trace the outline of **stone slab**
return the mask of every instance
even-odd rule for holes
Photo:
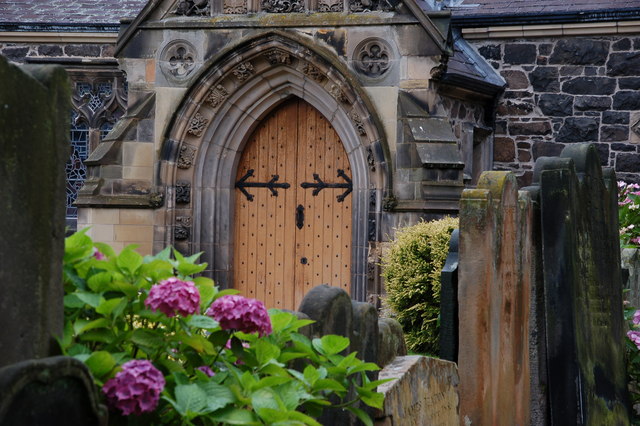
[[[454,362],[457,362],[458,352],[458,290],[459,240],[459,229],[455,229],[451,235],[449,247],[449,252],[441,273],[441,287],[440,298],[441,302],[440,317],[440,330],[439,334],[440,344],[440,358]]]
[[[397,357],[393,362],[380,371],[379,379],[396,379],[379,386],[377,390],[385,395],[384,409],[377,415],[375,425],[380,426],[450,426],[460,424],[458,408],[459,402],[458,391],[459,379],[455,363],[434,358],[414,355],[410,356]]]

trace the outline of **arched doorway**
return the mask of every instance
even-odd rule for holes
[[[246,296],[261,299],[268,307],[296,309],[307,292],[315,286],[324,283],[351,291],[352,215],[352,185],[350,164],[342,143],[328,120],[311,105],[297,97],[293,97],[280,105],[262,120],[249,139],[242,153],[236,175],[235,194],[233,286]]]

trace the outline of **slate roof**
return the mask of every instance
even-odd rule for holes
[[[88,26],[103,25],[107,24],[118,25],[122,18],[134,18],[148,1],[146,0],[0,0],[0,23],[41,24],[53,24],[73,25],[82,24]]]
[[[527,14],[536,14],[566,12],[576,12],[614,10],[640,8],[640,0],[464,0],[449,2],[453,5],[446,8],[453,11],[457,15],[504,15]]]

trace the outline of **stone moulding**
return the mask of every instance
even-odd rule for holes
[[[185,140],[196,151],[190,168],[177,167],[182,148],[167,147],[162,151],[167,153],[160,165],[160,184],[170,189],[175,187],[175,203],[182,206],[168,205],[164,227],[175,231],[162,233],[164,240],[155,244],[174,244],[176,236],[184,238],[183,225],[177,222],[177,217],[185,215],[193,217],[193,225],[190,229],[189,244],[193,251],[203,251],[210,268],[206,273],[224,286],[228,285],[232,272],[232,264],[228,260],[233,252],[230,219],[233,215],[234,182],[236,157],[240,155],[247,135],[267,112],[288,97],[296,96],[307,102],[328,118],[344,144],[353,172],[354,219],[352,256],[353,262],[351,295],[357,300],[364,300],[366,296],[367,246],[369,206],[369,187],[383,193],[389,180],[385,157],[389,153],[383,142],[364,91],[353,87],[346,68],[337,68],[328,60],[307,46],[276,33],[269,33],[246,43],[243,47],[236,47],[228,58],[224,53],[191,89],[176,116],[175,123],[165,136],[167,143],[185,147]],[[380,153],[367,160],[367,146],[382,145]],[[190,197],[183,196],[185,188],[178,185],[177,181],[191,182]],[[350,114],[355,106],[362,115],[355,124]],[[191,126],[191,119],[197,112],[201,116],[196,125]],[[213,206],[213,212],[204,213],[204,206]],[[191,131],[195,130],[200,135],[194,139]],[[376,228],[374,235],[380,235]]]

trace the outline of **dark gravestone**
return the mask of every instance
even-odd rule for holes
[[[359,359],[369,362],[377,363],[378,359],[378,341],[379,333],[377,309],[371,304],[364,302],[352,301],[352,317],[353,321],[350,339],[351,343],[350,350],[352,352],[357,351]]]
[[[440,358],[450,361],[457,362],[458,348],[458,302],[457,298],[458,290],[458,262],[459,258],[458,254],[459,230],[457,229],[452,232],[449,247],[449,253],[441,273],[441,293],[440,298],[441,302],[440,319]]]
[[[63,317],[62,261],[64,246],[65,183],[64,168],[69,152],[69,129],[70,93],[66,72],[61,67],[31,66],[20,69],[0,57],[0,183],[0,197],[2,204],[0,211],[0,325],[0,367],[27,359],[49,356],[57,345],[54,338],[62,333]]]
[[[376,363],[381,367],[383,367],[389,364],[398,356],[403,356],[407,355],[407,349],[401,325],[397,320],[389,318],[381,318],[378,322],[379,335],[378,342],[378,358]]]
[[[560,158],[541,158],[536,162],[535,185],[539,187],[540,216],[547,348],[548,394],[551,425],[630,425],[627,385],[624,358],[624,325],[622,311],[622,295],[618,233],[616,180],[613,172],[609,170],[603,175],[598,155],[593,145],[578,144],[565,147]]]
[[[4,426],[95,426],[106,425],[106,407],[98,405],[98,396],[90,374],[82,362],[69,357],[55,357],[46,359],[26,361],[8,366],[0,369],[0,424]]]
[[[351,299],[345,291],[337,287],[332,287],[325,284],[315,287],[307,293],[300,304],[299,311],[307,315],[311,319],[315,321],[313,334],[316,336],[322,336],[330,334],[334,334],[346,337],[351,337],[352,319],[352,308]]]

